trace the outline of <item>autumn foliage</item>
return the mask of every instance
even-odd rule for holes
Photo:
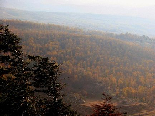
[[[115,107],[117,106],[114,106],[111,102],[111,97],[103,93],[102,96],[103,94],[103,102],[100,103],[92,106],[93,108],[93,114],[89,115],[92,116],[124,116],[125,114],[126,113],[122,113],[118,110],[119,109]]]
[[[98,97],[104,91],[110,95],[114,98],[123,99],[128,99],[134,102],[142,102],[151,105],[155,104],[154,96],[155,90],[155,51],[155,40],[150,38],[146,36],[140,36],[128,33],[122,34],[115,34],[96,31],[86,31],[81,29],[62,26],[55,25],[51,24],[40,24],[26,21],[12,20],[3,20],[2,22],[10,25],[10,29],[20,37],[22,38],[21,44],[23,52],[32,56],[41,56],[41,58],[48,57],[48,61],[55,61],[59,63],[57,64],[62,64],[61,69],[63,73],[61,77],[71,77],[68,79],[63,81],[68,84],[66,88],[67,93],[77,93],[84,97]],[[34,67],[34,72],[37,70],[42,71],[41,69],[37,69]],[[45,103],[45,100],[40,103]],[[47,76],[49,75],[43,74]]]
[[[154,69],[155,63],[155,55],[154,51],[155,47],[155,41],[152,39],[145,36],[140,36],[129,34],[128,33],[119,35],[115,34],[110,34],[102,32],[90,31],[84,31],[80,29],[54,25],[40,24],[36,23],[19,21],[15,20],[9,20],[5,22],[10,25],[10,29],[20,37],[22,38],[23,51],[28,54],[35,55],[39,55],[47,57],[51,60],[57,61],[58,63],[63,64],[61,68],[64,70],[62,76],[73,77],[66,81],[70,91],[74,91],[79,92],[80,89],[80,94],[90,96],[99,96],[104,91],[117,97],[123,98],[122,97],[134,99],[140,101],[147,103],[154,104],[154,95],[152,94],[155,90],[155,73]]]

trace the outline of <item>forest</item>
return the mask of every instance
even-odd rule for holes
[[[6,25],[9,25],[9,29],[16,34],[21,38],[22,38],[21,42],[23,53],[36,56],[48,57],[51,61],[55,61],[60,65],[61,75],[64,79],[65,76],[69,78],[61,81],[67,84],[66,85],[64,92],[68,93],[69,99],[74,97],[85,100],[91,99],[92,100],[100,99],[103,92],[111,96],[112,96],[113,100],[118,104],[131,106],[135,103],[143,103],[144,107],[140,108],[135,112],[125,111],[130,114],[134,113],[136,114],[153,107],[155,103],[154,99],[155,87],[155,40],[150,38],[146,36],[140,36],[128,33],[123,34],[119,34],[107,33],[99,31],[86,31],[81,29],[51,24],[36,23],[27,21],[13,20],[1,20],[0,22]],[[79,105],[75,110],[81,110]],[[82,104],[78,102],[77,104]]]

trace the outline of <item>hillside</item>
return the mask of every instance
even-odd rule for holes
[[[142,102],[150,105],[154,105],[155,79],[155,71],[154,73],[155,65],[155,51],[153,40],[145,36],[140,36],[129,34],[119,35],[106,33],[95,31],[85,31],[80,29],[68,27],[49,24],[26,22],[28,21],[6,20],[1,22],[11,25],[8,27],[22,39],[22,43],[24,52],[29,54],[36,55],[40,55],[48,57],[52,60],[54,60],[62,65],[62,77],[69,77],[69,79],[64,80],[67,84],[66,90],[70,93],[76,93],[82,97],[86,99],[93,99],[100,98],[103,92],[107,93],[112,96],[115,100],[126,99],[133,102]]]
[[[154,32],[155,30],[155,21],[153,20],[146,19],[142,18],[125,16],[110,15],[92,14],[85,13],[83,14],[77,13],[49,12],[39,12],[25,11],[16,9],[12,9],[4,8],[1,7],[0,9],[0,13],[1,13],[0,19],[17,19],[27,21],[32,21],[42,23],[49,23],[76,27],[91,30],[96,30],[108,32],[117,33],[125,33],[127,32],[136,34],[145,35],[153,37],[155,36]]]

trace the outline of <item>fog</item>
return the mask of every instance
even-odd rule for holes
[[[155,11],[155,1],[153,0],[111,0],[73,0],[32,0],[1,0],[1,7],[14,8],[23,10],[36,11],[58,12],[68,12],[87,13],[104,14],[121,15],[138,17],[147,18],[155,20],[155,15],[154,17]]]

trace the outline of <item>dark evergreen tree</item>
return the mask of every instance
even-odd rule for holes
[[[3,115],[18,116],[36,116],[65,116],[63,115],[72,116],[77,115],[77,113],[76,112],[71,110],[69,106],[64,103],[63,103],[62,99],[63,97],[60,92],[62,88],[62,84],[58,81],[60,72],[59,71],[59,65],[58,65],[54,62],[50,62],[48,58],[43,58],[39,56],[24,56],[22,52],[22,48],[19,43],[20,43],[20,38],[19,38],[14,34],[9,31],[7,26],[0,25],[0,114],[3,116]],[[32,60],[28,63],[23,60],[25,59],[29,59]],[[42,96],[42,97],[38,95],[39,92]]]
[[[29,72],[28,74],[26,63],[24,63],[22,50],[20,49],[23,48],[19,45],[20,39],[16,35],[12,33],[8,30],[8,26],[4,26],[0,25],[0,114],[3,115],[17,115],[15,116],[22,115],[28,115],[31,111],[31,115],[32,113],[33,92],[30,88],[29,85]]]
[[[39,111],[42,115],[53,116],[65,116],[63,115],[72,116],[77,115],[77,113],[76,112],[71,110],[69,106],[64,103],[63,102],[63,96],[60,91],[61,91],[62,87],[62,84],[58,81],[60,81],[59,76],[60,74],[59,69],[59,65],[54,62],[50,62],[48,58],[43,58],[39,56],[29,56],[29,60],[30,58],[32,60],[34,65],[32,68],[34,76],[33,79],[33,85],[35,88],[35,92],[45,93],[44,94],[43,99],[39,99],[37,106],[42,108],[41,111]]]

